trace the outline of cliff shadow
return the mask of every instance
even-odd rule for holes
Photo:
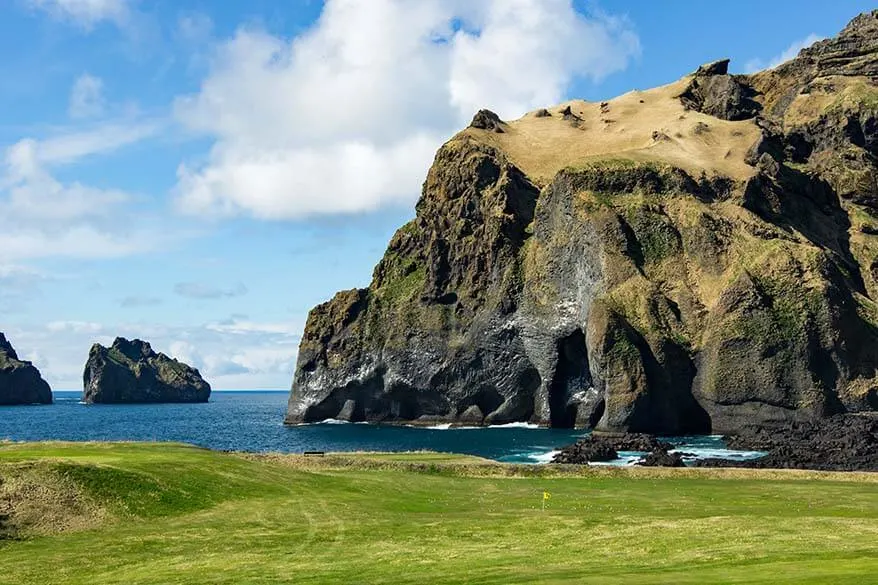
[[[593,391],[593,382],[591,373],[585,336],[581,328],[576,330],[557,341],[557,363],[554,374],[548,389],[549,423],[552,428],[572,428],[583,421],[590,429],[595,426],[603,413],[603,400],[597,397],[597,393]],[[593,397],[586,396],[590,390],[594,393]],[[580,408],[587,412],[580,413]]]

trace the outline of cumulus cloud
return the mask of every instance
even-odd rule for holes
[[[68,111],[70,117],[75,119],[92,117],[101,115],[104,111],[105,106],[105,102],[103,94],[103,82],[100,78],[84,73],[76,79],[71,89]]]
[[[51,16],[60,20],[66,20],[88,29],[103,21],[109,21],[121,25],[127,23],[131,15],[132,2],[128,0],[25,0],[32,8],[43,10]]]
[[[234,286],[230,288],[222,288],[199,282],[182,282],[176,284],[173,291],[178,295],[189,298],[196,299],[216,299],[237,297],[244,295],[249,291],[243,283],[238,283]]]
[[[771,69],[779,65],[796,57],[801,50],[825,38],[812,33],[803,39],[794,42],[790,45],[781,53],[769,59],[752,59],[745,64],[745,73],[754,73],[766,69]]]
[[[492,108],[505,118],[514,118],[535,107],[560,102],[575,78],[599,79],[623,68],[639,51],[638,40],[627,21],[600,13],[577,13],[570,0],[485,0],[480,2],[379,0],[367,3],[350,0],[328,0],[316,25],[295,39],[280,38],[252,28],[243,28],[216,50],[209,73],[198,93],[176,100],[175,117],[190,130],[216,139],[204,164],[182,164],[178,171],[177,199],[181,210],[194,214],[232,215],[245,214],[268,219],[294,218],[323,213],[355,212],[413,200],[437,146],[482,107]]]

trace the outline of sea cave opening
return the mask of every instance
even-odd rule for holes
[[[577,418],[577,405],[572,403],[572,397],[580,393],[587,392],[592,386],[592,378],[588,362],[588,353],[586,345],[585,335],[581,329],[577,329],[568,335],[560,339],[557,344],[557,364],[554,377],[549,388],[548,397],[550,425],[556,428],[573,428]]]

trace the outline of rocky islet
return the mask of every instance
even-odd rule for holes
[[[197,370],[162,353],[156,353],[147,342],[138,339],[130,340],[118,336],[110,347],[94,344],[89,353],[83,376],[84,393],[83,400],[88,403],[187,403],[208,402],[211,390],[210,385],[203,379]]]

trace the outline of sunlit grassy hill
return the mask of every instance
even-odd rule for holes
[[[332,456],[310,459],[293,456],[243,456],[169,444],[42,444],[0,445],[0,509],[4,538],[0,543],[0,584],[254,583],[867,583],[878,574],[878,475],[695,470],[523,468],[490,463],[476,458],[434,454]],[[552,494],[542,510],[543,491]]]

